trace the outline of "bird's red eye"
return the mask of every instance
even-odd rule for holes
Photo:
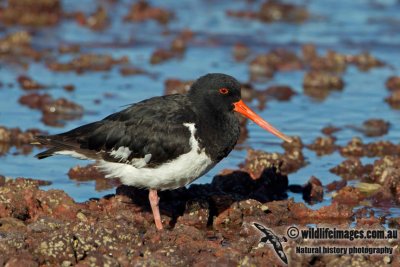
[[[226,88],[220,88],[219,91],[221,94],[228,94],[229,92],[230,91]]]

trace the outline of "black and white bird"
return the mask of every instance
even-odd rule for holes
[[[71,156],[82,159],[92,159],[96,161],[96,166],[105,173],[107,178],[119,178],[123,184],[149,189],[149,198],[157,230],[163,228],[158,205],[159,201],[157,190],[175,189],[187,185],[207,172],[232,151],[239,137],[240,131],[239,122],[233,111],[238,112],[252,120],[260,126],[286,141],[290,143],[291,139],[280,132],[269,124],[247,107],[241,99],[241,84],[234,78],[225,74],[214,73],[202,76],[194,82],[187,94],[177,94],[150,98],[132,105],[99,121],[87,124],[61,134],[37,137],[38,142],[49,147],[49,149],[35,156],[40,159],[59,154]]]

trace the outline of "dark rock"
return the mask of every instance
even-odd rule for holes
[[[328,137],[317,137],[312,144],[305,146],[309,149],[315,151],[318,156],[320,156],[330,154],[337,150],[338,146],[336,145],[335,144],[336,138],[335,138],[331,136],[326,136]]]
[[[71,92],[75,90],[75,86],[71,84],[67,84],[69,85],[65,85],[64,84],[63,89],[69,92]]]
[[[344,86],[344,82],[340,76],[328,72],[320,71],[312,71],[307,73],[304,77],[303,83],[304,93],[312,97],[319,99],[324,99],[328,95],[330,91],[335,90],[342,90]]]
[[[312,176],[304,187],[303,190],[303,199],[310,204],[312,204],[323,201],[323,198],[324,194],[322,184],[320,180],[314,176]]]
[[[291,143],[285,142],[282,145],[285,150],[285,154],[275,153],[269,153],[261,151],[257,151],[249,149],[248,154],[245,161],[241,166],[244,171],[248,172],[253,179],[259,178],[265,168],[276,168],[278,172],[282,172],[284,174],[290,173],[295,171],[306,165],[304,157],[301,150],[303,146],[302,142],[300,138],[295,136],[291,139],[293,140]]]
[[[321,131],[323,134],[327,135],[331,135],[337,132],[342,130],[341,128],[333,126],[328,126],[324,127]]]
[[[207,226],[211,218],[210,217],[210,209],[209,202],[205,200],[189,200],[186,204],[185,211],[183,215],[178,218],[178,223],[180,223],[198,228],[203,228]]]
[[[312,58],[310,58],[308,63],[309,63],[312,70],[318,71],[322,71],[338,73],[344,72],[346,69],[348,64],[346,55],[338,53],[334,51],[329,50],[325,56],[319,57],[319,56]]]
[[[390,126],[390,123],[384,120],[380,119],[370,119],[365,121],[364,120],[362,127],[354,126],[347,126],[350,128],[363,133],[365,136],[372,137],[381,136],[387,134]]]
[[[370,119],[364,122],[363,123],[363,131],[365,135],[371,137],[380,136],[384,135],[388,133],[389,126],[390,126],[389,122],[385,121],[381,119]]]
[[[157,49],[156,52],[155,50],[151,56],[150,61],[151,64],[158,64],[166,61],[176,57],[176,53],[172,51],[164,49]]]
[[[347,185],[347,181],[345,180],[340,180],[338,181],[334,181],[331,183],[327,185],[326,186],[328,192],[336,191],[339,190]]]
[[[364,144],[360,138],[358,137],[353,137],[348,143],[345,147],[341,147],[340,149],[340,153],[342,156],[349,157],[361,157],[364,155],[365,151]]]
[[[380,141],[364,144],[360,138],[355,137],[345,146],[339,149],[341,155],[347,157],[379,157],[391,155],[397,155],[400,151],[400,146],[394,144],[389,141]]]
[[[344,179],[347,180],[361,179],[370,173],[372,169],[372,165],[368,164],[367,165],[363,165],[359,159],[355,158],[349,158],[338,165],[330,169],[330,173],[331,172],[340,176]]]
[[[287,86],[270,86],[272,87],[268,87],[263,93],[264,94],[269,98],[275,99],[279,101],[289,101],[292,97],[293,96],[297,94],[291,87]]]

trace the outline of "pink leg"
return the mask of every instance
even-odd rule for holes
[[[149,191],[149,199],[152,210],[155,223],[158,230],[162,230],[163,229],[163,225],[162,225],[160,213],[159,208],[159,198],[157,194],[157,190],[151,189]]]

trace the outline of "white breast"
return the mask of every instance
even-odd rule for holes
[[[130,185],[142,188],[148,188],[161,190],[174,189],[184,186],[201,176],[210,170],[214,165],[210,158],[206,154],[204,150],[200,150],[198,141],[195,138],[196,129],[194,123],[185,123],[184,126],[188,127],[191,133],[190,142],[191,149],[188,153],[180,155],[179,157],[171,161],[165,163],[155,168],[148,168],[144,165],[139,166],[136,164],[128,164],[109,162],[102,160],[98,163],[98,167],[107,174],[106,178],[120,178],[121,182],[126,185]],[[118,151],[122,153],[127,151]]]

